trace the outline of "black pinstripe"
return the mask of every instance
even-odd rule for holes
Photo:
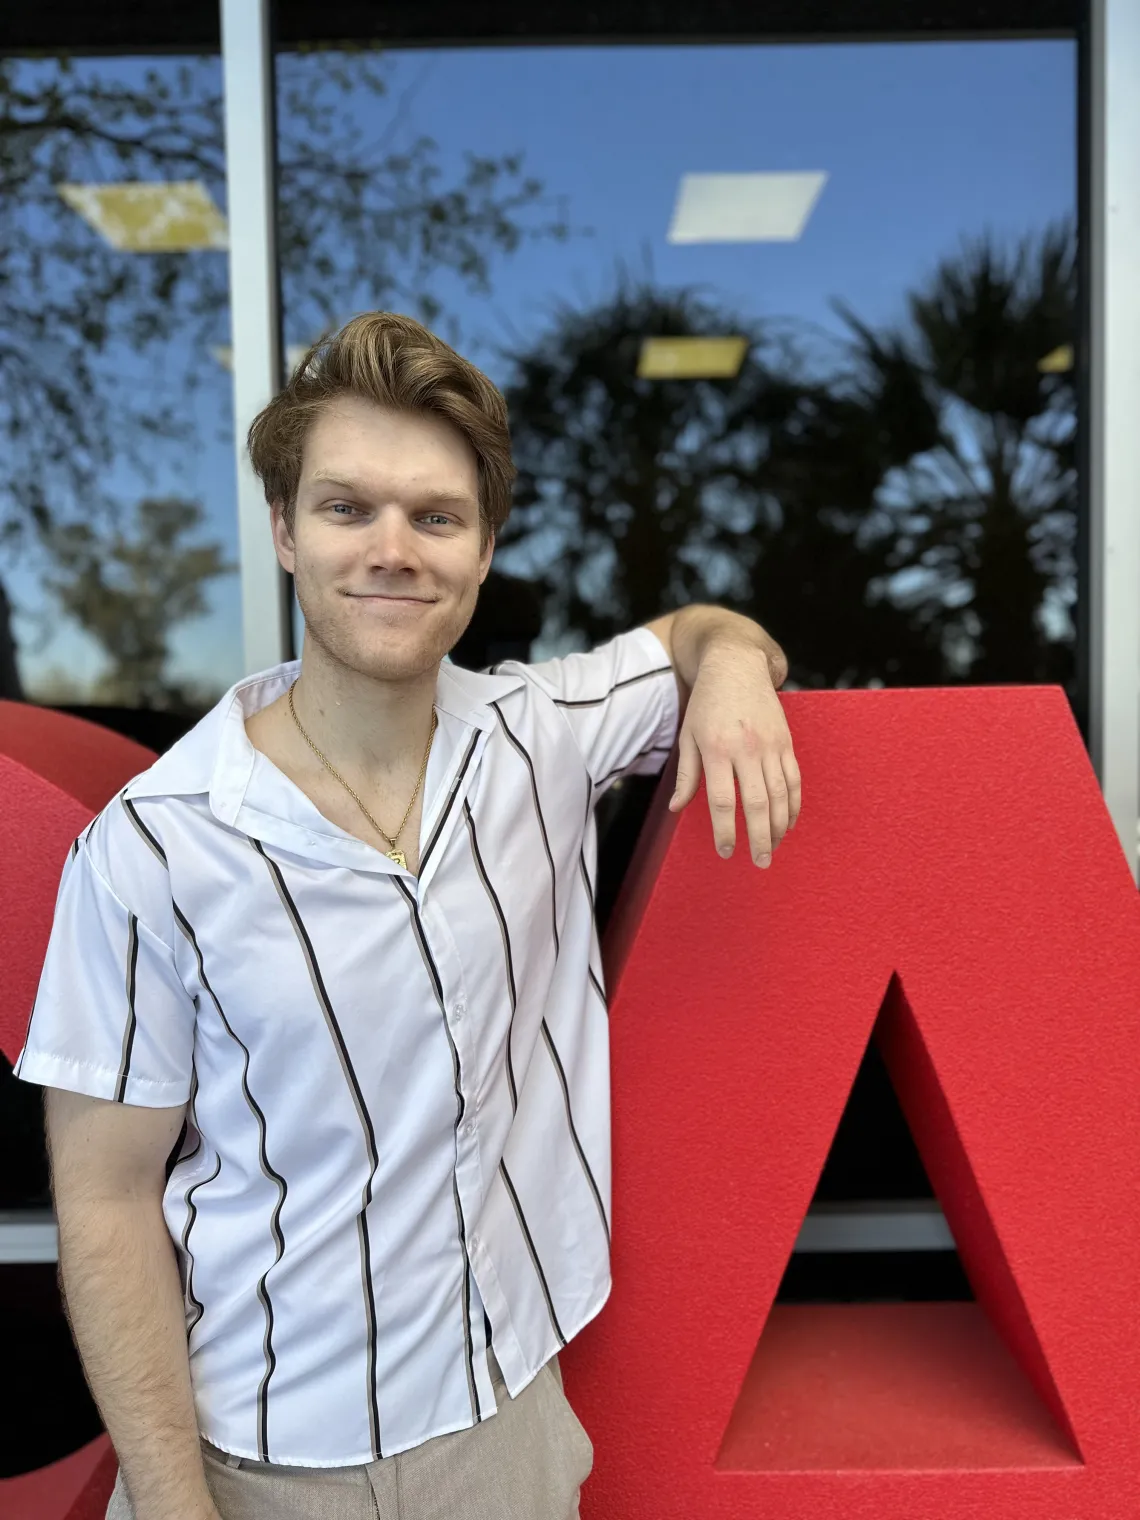
[[[119,800],[136,831],[164,866],[168,866],[168,860],[164,850],[155,837],[142,821],[133,802],[127,799],[124,794],[120,793]]]
[[[586,810],[583,831],[583,842],[579,850],[579,863],[592,917],[596,914],[596,902],[593,884],[590,878],[585,859],[584,850],[584,843],[585,833],[588,828],[590,816],[593,806],[593,795],[594,785],[587,775],[586,784]]]
[[[189,1246],[190,1234],[198,1212],[193,1197],[202,1187],[216,1179],[220,1172],[221,1158],[219,1154],[213,1171],[209,1177],[201,1179],[190,1187],[186,1195],[187,1214],[181,1235],[181,1244],[186,1260],[186,1297],[192,1311],[187,1324],[187,1337],[192,1332],[202,1318],[203,1305],[193,1292],[193,1256]]]
[[[284,1246],[279,1217],[287,1192],[286,1180],[269,1164],[266,1143],[266,1123],[264,1113],[253,1097],[248,1084],[250,1050],[230,1024],[206,976],[202,954],[192,927],[175,901],[172,905],[176,923],[193,950],[202,987],[210,998],[227,1032],[243,1052],[242,1089],[247,1103],[257,1122],[259,1134],[259,1160],[263,1174],[278,1186],[278,1199],[271,1215],[270,1226],[276,1249],[275,1259],[262,1275],[257,1285],[257,1294],[265,1315],[263,1346],[266,1368],[257,1392],[257,1431],[259,1460],[269,1461],[268,1428],[268,1390],[276,1364],[276,1356],[273,1347],[273,1309],[267,1286],[268,1273],[282,1258]]]
[[[471,736],[461,764],[451,788],[444,808],[420,856],[419,871],[421,875],[439,839],[463,780],[470,766],[479,738],[479,732],[475,731]]]
[[[453,1039],[446,1014],[442,983],[423,929],[417,899],[400,876],[392,875],[390,879],[405,899],[409,909],[413,932],[438,1004],[452,1058],[456,1106],[453,1134],[457,1154],[459,1128],[466,1110],[459,1054]],[[483,1417],[474,1370],[474,1350],[471,1336],[469,1278],[471,1268],[466,1239],[466,1226],[454,1168],[452,1168],[452,1183],[459,1238],[464,1264],[463,1303],[463,1328],[467,1376],[473,1418],[480,1422]]]
[[[528,752],[509,727],[497,701],[492,701],[490,705],[496,713],[505,735],[527,766],[536,815],[550,872],[551,886],[552,930],[556,959],[560,952],[557,917],[557,876],[539,796],[533,762]]]
[[[499,1171],[503,1179],[513,1206],[529,1253],[539,1281],[551,1322],[561,1346],[565,1348],[567,1341],[559,1323],[545,1274],[515,1188],[506,1166],[505,1160],[501,1159],[499,1165]]]
[[[585,858],[584,841],[579,850],[580,869],[590,908],[591,919],[596,921],[596,901],[594,887],[590,877]],[[588,960],[587,969],[589,979],[604,1007],[608,1007],[605,992],[592,966]],[[587,776],[586,826],[588,826],[589,819],[593,806],[593,797],[594,785]]]
[[[672,752],[673,745],[651,745],[641,750],[635,756],[621,765],[613,769],[593,784],[597,788],[604,786],[607,782],[629,770],[637,761],[653,753],[661,753],[667,756]]]
[[[383,1457],[377,1390],[377,1321],[367,1211],[372,1201],[374,1180],[378,1169],[378,1149],[373,1121],[369,1112],[336,1015],[332,1007],[311,940],[279,866],[269,857],[260,841],[250,838],[250,844],[265,863],[283,907],[300,944],[317,999],[333,1042],[363,1130],[369,1163],[369,1172],[364,1185],[357,1224],[361,1256],[361,1271],[368,1336],[368,1359],[367,1364],[370,1434],[374,1459]]]
[[[123,1038],[120,1065],[114,1095],[114,1102],[123,1103],[137,1025],[135,1004],[138,950],[138,918],[134,913],[128,913],[128,936],[126,982],[126,992],[128,1016]]]
[[[552,699],[555,705],[566,708],[581,708],[602,705],[617,691],[658,675],[666,674],[673,675],[673,667],[669,664],[634,676],[625,678],[615,683],[603,695],[588,699],[572,699],[556,698]]]
[[[194,1159],[200,1152],[203,1145],[202,1133],[198,1129],[195,1107],[198,1085],[196,1069],[192,1066],[190,1092],[187,1107],[187,1117],[189,1122],[193,1123],[197,1132],[197,1139],[192,1150],[184,1154],[177,1154],[172,1170]],[[179,1148],[184,1142],[188,1123],[184,1120],[179,1142]]]
[[[544,1016],[541,1026],[543,1036],[556,1070],[563,1093],[568,1125],[572,1140],[597,1207],[608,1247],[610,1243],[610,1229],[599,1190],[578,1135],[573,1117],[569,1089],[565,1071],[547,1022]]]
[[[466,799],[464,803],[465,818],[477,871],[493,906],[498,921],[503,943],[508,990],[511,1014],[508,1032],[506,1057],[508,1082],[512,1105],[512,1114],[517,1112],[517,1088],[514,1074],[512,1049],[515,1014],[517,1006],[517,995],[509,931],[500,901],[488,877],[480,851],[472,811]]]

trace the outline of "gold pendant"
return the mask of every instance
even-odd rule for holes
[[[402,868],[407,868],[407,862],[405,853],[397,848],[387,852],[387,858],[393,861]]]

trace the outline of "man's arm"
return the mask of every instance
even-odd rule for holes
[[[118,1456],[137,1520],[220,1520],[206,1485],[189,1372],[184,1302],[176,1257],[162,1211],[166,1162],[182,1125],[185,1108],[149,1108],[123,1104],[49,1088],[46,1093],[47,1126],[59,1236],[60,1277],[68,1316],[92,1392]]]
[[[779,644],[756,622],[744,616],[717,606],[693,604],[653,620],[646,625],[664,645],[685,697],[695,684],[703,656],[710,646],[720,645],[726,649],[758,650],[766,660],[773,689],[779,689],[788,677],[788,662]]]
[[[669,808],[678,812],[696,796],[703,768],[716,848],[722,857],[732,856],[736,842],[737,786],[743,806],[752,860],[762,868],[770,865],[773,851],[797,819],[801,806],[801,777],[777,689],[786,680],[789,666],[781,648],[760,625],[741,615],[713,606],[691,605],[646,624],[667,651],[686,710],[680,732],[677,786]]]

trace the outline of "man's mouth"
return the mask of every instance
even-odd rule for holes
[[[351,599],[388,602],[400,604],[415,605],[430,605],[435,599],[383,593],[346,593]]]

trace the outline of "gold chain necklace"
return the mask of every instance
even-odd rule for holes
[[[407,861],[405,853],[397,847],[397,842],[407,823],[425,777],[432,742],[437,725],[437,716],[433,705],[431,727],[418,778],[412,796],[400,825],[394,835],[389,835],[378,823],[357,793],[340,774],[313,741],[304,728],[295,710],[294,697],[295,680],[288,690],[288,704],[292,718],[303,738],[329,772],[351,796],[375,831],[390,845],[385,857],[406,869]]]

